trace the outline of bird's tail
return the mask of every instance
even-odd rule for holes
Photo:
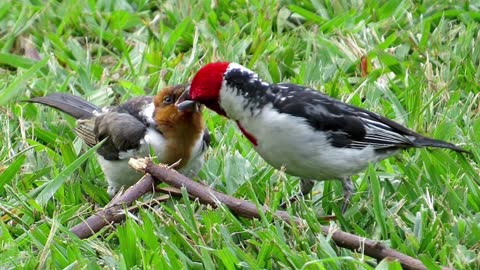
[[[62,93],[55,93],[50,95],[42,97],[36,97],[26,101],[29,102],[43,104],[52,107],[70,115],[71,116],[77,119],[84,119],[92,117],[94,111],[99,109],[98,107],[79,97],[73,95]]]
[[[424,137],[417,137],[413,142],[416,147],[428,147],[445,148],[453,150],[457,152],[463,153],[467,153],[471,154],[471,152],[464,149],[451,143],[443,141],[433,139]]]

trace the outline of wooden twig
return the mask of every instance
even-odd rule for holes
[[[190,197],[198,199],[201,203],[212,205],[214,208],[222,204],[226,205],[231,211],[240,216],[248,218],[259,218],[260,214],[259,210],[255,204],[221,193],[210,187],[193,181],[167,166],[161,165],[155,165],[150,159],[130,159],[129,164],[134,168],[147,174],[143,179],[119,196],[113,199],[109,205],[86,220],[71,229],[72,233],[76,234],[79,238],[85,238],[90,236],[99,231],[100,229],[113,223],[122,221],[125,217],[125,208],[130,205],[137,199],[148,192],[155,191],[154,187],[156,183],[163,182],[175,188],[162,188],[156,190],[175,196],[181,196],[180,188],[185,187]],[[413,258],[398,251],[385,246],[380,242],[344,232],[333,227],[322,226],[322,232],[333,240],[337,246],[349,249],[355,252],[360,252],[377,259],[381,260],[385,258],[395,259],[401,263],[404,269],[428,269],[417,259]],[[287,211],[278,211],[273,214],[289,223],[294,222],[302,226],[306,223],[300,217],[291,216]],[[260,211],[267,211],[267,208],[261,207]]]
[[[217,191],[209,186],[194,181],[165,165],[156,165],[148,159],[130,159],[129,163],[133,168],[142,172],[151,174],[154,178],[171,186],[177,188],[185,187],[189,195],[198,199],[200,203],[210,205],[214,207],[218,206],[220,204],[224,204],[232,210],[237,215],[249,218],[259,218],[260,214],[255,204],[244,200],[233,197]],[[277,211],[275,214],[280,218],[288,222],[293,221],[300,225],[304,224],[303,220],[297,217],[292,217],[287,211]],[[262,210],[266,211],[266,207]]]
[[[230,196],[217,191],[210,187],[193,181],[167,166],[154,164],[150,159],[130,159],[129,164],[135,169],[151,175],[156,179],[174,187],[179,188],[185,187],[189,195],[197,199],[202,203],[217,206],[220,204],[224,204],[233,212],[238,215],[249,218],[256,218],[260,217],[259,209],[253,203]],[[404,254],[394,249],[387,247],[380,242],[355,235],[336,229],[332,231],[332,227],[322,226],[322,230],[325,235],[330,235],[337,246],[349,249],[356,252],[362,252],[368,256],[381,260],[388,257],[399,261],[404,269],[427,269],[420,260],[414,258]],[[304,224],[303,220],[298,217],[292,216],[287,211],[276,211],[275,215],[288,222],[294,222],[300,224]]]
[[[144,178],[128,189],[122,194],[114,198],[105,208],[89,217],[89,218],[73,227],[70,231],[81,239],[83,239],[91,236],[104,227],[116,222],[124,221],[125,215],[124,208],[129,206],[136,200],[143,195],[154,190],[154,180],[150,175],[146,175]]]
[[[148,175],[128,189],[122,194],[116,197],[106,206],[101,210],[91,216],[87,219],[73,227],[70,231],[81,239],[88,238],[106,226],[125,220],[125,208],[129,206],[140,197],[152,191],[165,193],[171,196],[178,197],[182,196],[181,190],[173,187],[155,187],[155,179]],[[166,197],[162,197],[162,202],[166,200]],[[127,209],[131,212],[134,208]]]

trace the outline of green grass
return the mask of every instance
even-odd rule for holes
[[[50,109],[19,102],[33,96],[56,92],[74,93],[101,105],[114,104],[138,95],[153,94],[163,87],[188,81],[203,64],[218,60],[234,61],[248,66],[270,82],[288,81],[311,86],[339,99],[382,114],[426,135],[460,144],[474,153],[466,158],[447,150],[409,150],[373,166],[354,178],[357,189],[352,205],[345,215],[332,225],[352,233],[378,240],[429,265],[451,266],[457,269],[480,269],[480,166],[480,33],[480,5],[474,0],[445,5],[442,1],[314,1],[216,1],[76,0],[72,1],[4,0],[0,4],[0,179],[0,268],[133,269],[157,268],[174,269],[281,269],[400,269],[397,263],[379,262],[360,254],[336,247],[321,232],[316,215],[337,213],[341,204],[341,187],[339,182],[318,183],[315,188],[316,195],[291,207],[290,212],[307,220],[308,228],[287,225],[268,214],[258,220],[239,219],[224,208],[214,210],[185,198],[142,210],[114,229],[107,228],[88,240],[79,240],[67,230],[107,203],[106,183],[94,156],[72,131],[74,119]],[[281,201],[298,190],[298,179],[273,169],[260,158],[231,122],[206,111],[204,115],[214,140],[200,178],[218,190],[276,209]],[[361,77],[360,58],[367,54],[371,66],[369,76]],[[38,50],[41,61],[28,59],[29,46]]]

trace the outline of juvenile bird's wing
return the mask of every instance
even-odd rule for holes
[[[30,102],[43,104],[60,110],[78,119],[74,131],[88,146],[92,147],[107,137],[105,143],[96,151],[107,160],[114,160],[119,159],[119,153],[123,151],[127,151],[138,148],[141,139],[145,134],[149,119],[142,112],[148,104],[152,103],[152,96],[140,97],[132,99],[121,105],[108,108],[102,110],[89,102],[79,97],[64,93],[56,93],[43,97],[36,97],[27,101]]]
[[[92,145],[93,142],[97,143],[107,138],[103,145],[96,151],[107,160],[114,160],[121,159],[120,152],[126,152],[139,148],[140,140],[144,137],[148,124],[147,116],[142,113],[146,106],[152,102],[152,96],[134,98],[118,106],[115,106],[104,109],[102,114],[90,119],[82,120],[77,120],[77,126],[75,130],[78,136],[82,138],[88,145]]]
[[[299,117],[304,118],[314,129],[325,132],[333,146],[338,147],[361,149],[367,146],[372,146],[376,149],[414,147],[416,138],[423,137],[397,123],[379,115],[341,102],[312,89],[292,84],[278,84],[270,86],[272,105],[282,113],[287,113]]]
[[[80,137],[88,146],[92,147],[96,145],[99,142],[94,132],[96,118],[91,118],[89,119],[81,119],[77,120],[77,124],[74,130],[78,137]]]
[[[144,136],[147,128],[146,124],[130,114],[126,113],[113,112],[109,112],[96,117],[94,126],[93,133],[89,133],[88,139],[90,140],[94,135],[96,141],[99,142],[106,138],[108,138],[103,145],[98,149],[98,153],[108,160],[116,160],[120,158],[119,155],[120,152],[126,152],[133,149],[137,149],[140,145],[140,141]]]
[[[115,160],[120,159],[119,154],[121,152],[126,152],[130,150],[138,148],[140,140],[144,137],[147,126],[135,117],[127,113],[108,112],[99,116],[88,119],[81,119],[77,121],[77,125],[74,130],[79,137],[89,146],[92,147],[106,138],[106,142],[96,151],[107,160]]]

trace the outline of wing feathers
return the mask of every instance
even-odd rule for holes
[[[295,116],[304,118],[311,127],[317,130],[326,132],[329,139],[333,146],[360,149],[370,146],[375,149],[420,147],[427,146],[444,148],[448,148],[457,151],[464,151],[464,150],[452,144],[427,138],[391,120],[369,111],[349,105],[329,97],[315,90],[302,86],[291,84],[271,84],[267,90],[267,98],[280,113],[287,113]]]
[[[81,120],[83,119],[81,119],[77,120],[77,124],[75,128],[74,129],[75,133],[89,146],[92,147],[98,143],[100,141],[98,141],[94,132],[95,124],[94,118],[90,119]]]

